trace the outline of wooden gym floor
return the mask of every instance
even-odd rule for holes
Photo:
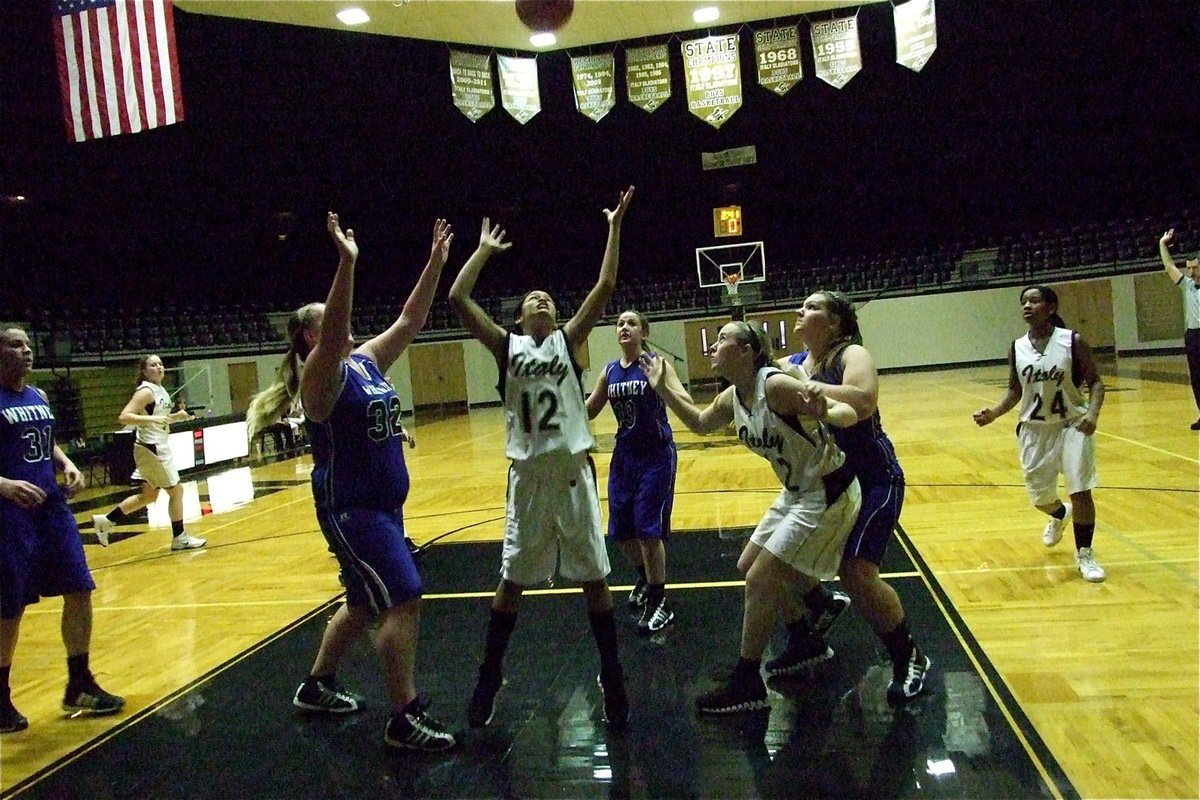
[[[909,480],[904,516],[883,568],[903,599],[914,631],[935,662],[929,695],[897,713],[882,700],[889,673],[873,636],[853,608],[830,635],[837,656],[808,677],[771,684],[772,712],[718,721],[696,718],[692,702],[736,656],[741,594],[734,565],[740,535],[754,524],[777,490],[769,467],[725,435],[703,439],[679,430],[679,478],[667,568],[678,622],[661,635],[641,640],[623,609],[632,573],[616,554],[612,576],[634,720],[626,736],[607,735],[598,719],[594,653],[578,593],[567,585],[530,596],[513,639],[496,721],[447,755],[427,756],[386,753],[381,740],[386,711],[379,674],[366,641],[352,653],[340,675],[370,698],[367,712],[348,719],[314,720],[293,715],[290,694],[307,669],[340,587],[313,515],[306,457],[243,466],[189,485],[189,530],[210,540],[203,551],[172,554],[162,508],[105,549],[96,545],[89,519],[122,497],[112,486],[88,491],[74,503],[97,584],[92,664],[102,686],[128,698],[126,712],[111,718],[65,719],[58,707],[65,678],[57,600],[28,608],[12,673],[14,703],[31,719],[28,731],[0,737],[0,797],[800,797],[1198,797],[1198,525],[1200,438],[1187,428],[1196,416],[1181,357],[1151,357],[1102,365],[1109,392],[1098,431],[1097,552],[1109,581],[1087,585],[1073,570],[1069,532],[1054,550],[1039,541],[1044,518],[1028,505],[1016,459],[1012,416],[977,430],[970,413],[1003,394],[1003,366],[883,376],[881,409]],[[492,407],[439,419],[416,416],[417,449],[408,451],[413,484],[406,514],[409,533],[427,549],[420,563],[427,587],[418,678],[437,715],[461,731],[498,566],[505,479],[502,411]],[[607,410],[596,422],[602,495],[615,423]]]

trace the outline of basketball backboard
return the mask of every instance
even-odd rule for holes
[[[696,261],[699,285],[704,288],[723,287],[732,304],[741,305],[745,288],[751,287],[752,297],[746,299],[754,300],[760,295],[761,287],[757,285],[766,282],[766,265],[764,245],[762,241],[696,247]]]

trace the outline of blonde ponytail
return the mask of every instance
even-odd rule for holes
[[[254,396],[246,412],[248,438],[252,441],[256,435],[281,419],[291,407],[300,390],[300,379],[303,368],[303,359],[307,357],[309,350],[303,333],[312,328],[323,314],[324,304],[312,303],[298,309],[288,320],[288,336],[290,345],[278,372],[277,379],[270,387]]]

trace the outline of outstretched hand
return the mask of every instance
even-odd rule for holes
[[[512,246],[512,242],[505,242],[504,239],[506,234],[505,230],[498,225],[491,226],[489,217],[483,217],[479,246],[482,249],[503,251],[507,250]]]
[[[620,225],[626,210],[634,194],[635,187],[631,185],[620,195],[619,201],[615,209],[604,208],[603,211],[610,226],[618,226]]]
[[[453,238],[450,224],[445,220],[440,218],[435,221],[433,232],[433,240],[430,258],[430,264],[437,268],[443,267],[448,259],[449,251]]]
[[[355,262],[359,254],[359,249],[355,239],[355,235],[353,229],[342,230],[338,215],[332,212],[328,212],[326,222],[327,228],[342,258],[351,262]]]
[[[1160,243],[1168,245],[1173,241],[1175,231],[1173,227],[1164,233],[1160,238]]]
[[[648,382],[653,389],[657,390],[662,383],[665,370],[663,358],[656,353],[644,352],[639,357],[640,366]]]

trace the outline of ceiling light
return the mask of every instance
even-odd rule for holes
[[[555,35],[550,32],[539,32],[530,36],[530,44],[536,47],[547,47],[556,44],[557,40]]]
[[[714,6],[697,8],[693,13],[693,19],[695,23],[701,24],[713,22],[719,18],[720,14],[719,9]]]
[[[351,7],[338,12],[335,16],[344,24],[350,26],[363,24],[369,21],[370,17],[363,9],[356,7]]]

